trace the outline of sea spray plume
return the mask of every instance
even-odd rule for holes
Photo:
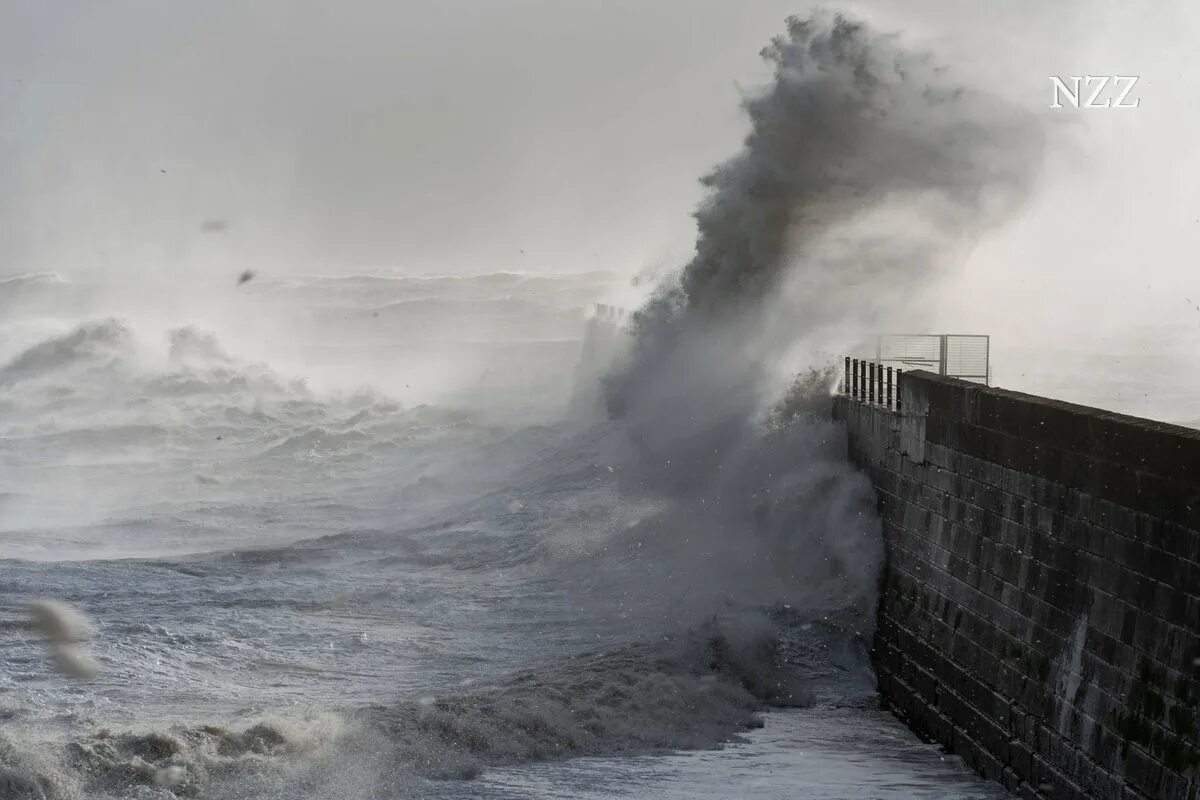
[[[845,464],[842,433],[826,422],[829,380],[815,372],[813,386],[794,391],[785,410],[795,425],[763,425],[796,371],[828,363],[828,356],[894,317],[879,312],[901,304],[988,228],[1018,209],[1032,181],[1041,139],[1028,117],[953,84],[931,58],[906,52],[896,36],[880,36],[840,15],[819,13],[808,19],[791,18],[786,32],[762,52],[776,70],[769,88],[744,103],[752,126],[742,152],[703,179],[710,192],[696,214],[698,233],[695,257],[635,315],[633,352],[627,367],[608,377],[607,406],[628,432],[635,464],[622,475],[625,486],[673,497],[674,511],[655,522],[655,537],[679,540],[678,559],[705,548],[709,559],[732,556],[745,574],[737,586],[696,562],[694,578],[715,578],[708,586],[735,593],[771,583],[753,581],[755,569],[792,583],[794,602],[809,602],[805,589],[839,575],[843,599],[868,613],[880,551],[871,488]]]
[[[765,426],[771,430],[781,430],[793,424],[802,423],[810,424],[824,422],[823,418],[827,411],[827,401],[841,377],[836,367],[827,365],[818,367],[810,367],[794,378],[791,385],[771,410],[764,420]]]
[[[787,37],[778,37],[762,53],[775,67],[775,81],[766,92],[745,102],[752,128],[741,154],[716,169],[702,181],[713,191],[696,214],[699,233],[695,257],[683,272],[679,287],[685,310],[710,314],[739,313],[744,303],[754,303],[776,288],[782,272],[804,268],[803,256],[813,234],[899,195],[934,197],[945,201],[930,221],[954,235],[994,222],[998,212],[1011,210],[1027,191],[1031,175],[1030,156],[1038,142],[1023,114],[1013,116],[994,99],[950,84],[945,70],[934,65],[930,57],[904,52],[895,36],[874,35],[863,24],[822,12],[809,19],[790,18]],[[913,264],[909,275],[921,274],[925,266]]]
[[[603,548],[574,565],[563,567],[570,575],[573,602],[588,612],[596,625],[607,625],[613,636],[652,636],[673,631],[709,616],[725,619],[769,606],[785,605],[810,613],[838,615],[849,629],[866,632],[870,628],[877,567],[883,552],[870,484],[846,462],[844,433],[826,420],[815,422],[796,421],[772,431],[767,426],[737,438],[733,424],[708,436],[694,436],[691,451],[676,445],[664,461],[624,460],[615,471],[623,501],[638,510],[632,523],[605,536]]]
[[[695,257],[636,317],[637,353],[632,366],[611,382],[610,405],[619,415],[662,392],[695,405],[733,391],[738,396],[715,407],[762,402],[763,365],[833,322],[864,322],[876,297],[897,305],[889,290],[928,281],[939,264],[1017,208],[1029,190],[1041,139],[1029,118],[993,98],[955,86],[930,57],[903,50],[897,37],[873,34],[863,24],[823,12],[806,19],[790,18],[787,35],[775,39],[762,53],[775,67],[774,83],[744,104],[752,126],[741,153],[702,179],[711,192],[696,213],[698,233]],[[707,382],[709,392],[671,391],[682,376],[684,388]],[[706,335],[717,338],[697,348],[689,343]],[[788,329],[765,338],[764,325]],[[703,362],[687,356],[698,348]],[[786,292],[786,305],[774,302]]]

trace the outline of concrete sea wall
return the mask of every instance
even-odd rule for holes
[[[882,699],[912,727],[965,759],[973,768],[1025,798],[1200,799],[1200,432],[918,372],[903,375],[900,412],[845,397],[835,397],[834,416],[846,423],[850,455],[876,485],[888,553],[873,657]]]

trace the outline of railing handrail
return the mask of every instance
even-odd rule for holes
[[[858,359],[847,356],[844,360],[844,367],[840,393],[854,400],[865,404],[879,406],[899,411],[901,406],[900,393],[900,381],[904,371],[889,365],[885,366],[876,359]]]

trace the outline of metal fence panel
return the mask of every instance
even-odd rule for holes
[[[989,383],[989,337],[982,335],[946,335],[945,340],[945,353],[944,374],[985,384]]]
[[[923,369],[940,372],[941,358],[941,337],[937,335],[899,334],[878,337],[876,359],[881,363],[904,369]]]
[[[921,369],[952,377],[988,384],[990,376],[990,338],[986,335],[947,334],[943,335],[921,334],[894,334],[877,337],[875,361],[882,365],[904,370]]]

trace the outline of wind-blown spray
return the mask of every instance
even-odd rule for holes
[[[693,539],[699,526],[727,544],[728,554],[768,560],[800,590],[835,578],[844,602],[870,601],[880,551],[871,490],[846,464],[837,431],[822,420],[826,410],[788,406],[808,421],[781,428],[761,424],[794,373],[826,364],[819,355],[849,345],[885,323],[920,321],[913,288],[929,281],[955,261],[980,234],[1015,211],[1030,189],[1041,141],[1032,121],[986,96],[954,85],[931,58],[904,50],[895,36],[878,34],[840,15],[818,13],[809,19],[790,18],[787,31],[762,52],[774,68],[774,81],[744,104],[752,126],[742,152],[703,178],[710,192],[696,214],[698,237],[694,258],[636,314],[633,352],[628,365],[607,379],[608,410],[626,424],[640,465],[636,481],[680,497]],[[829,396],[827,391],[808,392],[808,403]]]

